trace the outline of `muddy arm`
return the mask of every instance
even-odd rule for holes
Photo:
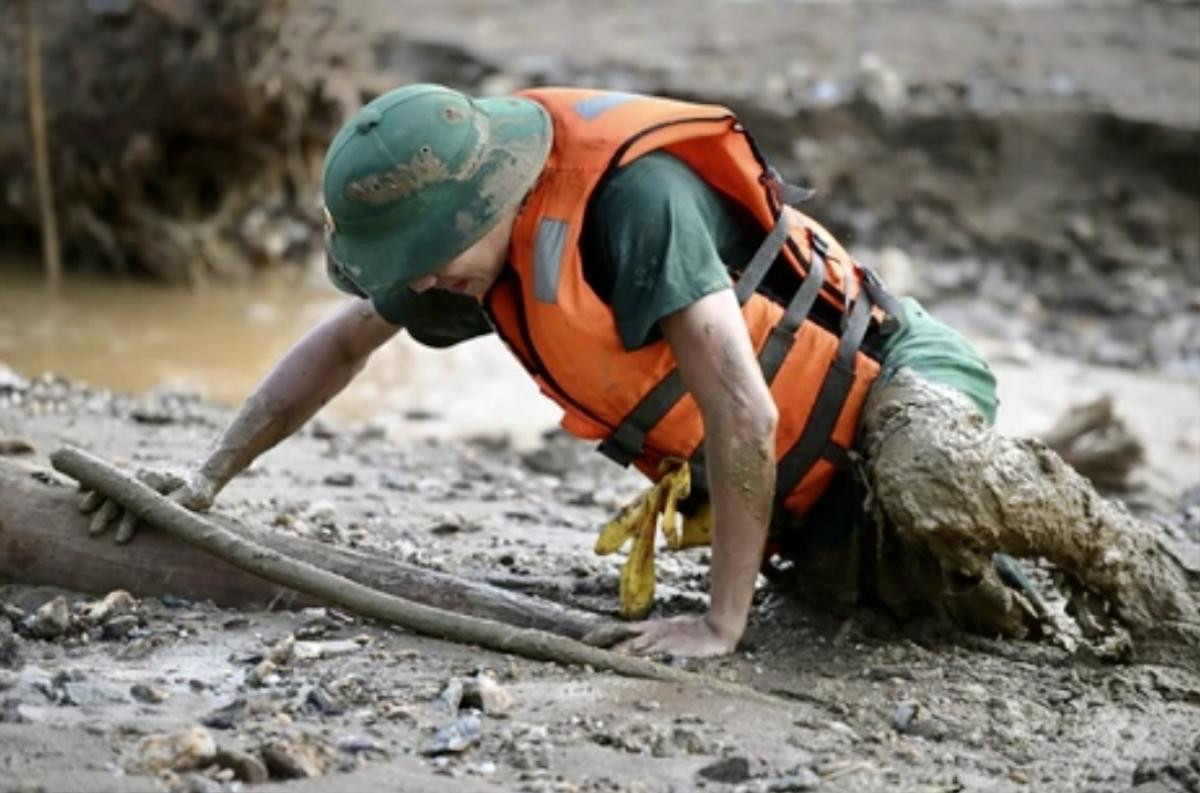
[[[363,368],[372,352],[395,335],[401,329],[380,318],[368,300],[355,299],[344,304],[331,316],[308,333],[288,351],[246,401],[234,419],[217,441],[199,472],[212,485],[214,495],[259,456],[298,430],[322,407],[342,390]]]

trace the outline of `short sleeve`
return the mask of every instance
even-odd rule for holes
[[[595,196],[589,210],[582,241],[585,271],[593,288],[611,305],[622,344],[632,351],[659,339],[658,321],[712,293],[732,287],[725,261],[744,256],[748,259],[762,234],[746,211],[709,186],[683,162],[665,153],[654,153],[638,159],[612,176]]]

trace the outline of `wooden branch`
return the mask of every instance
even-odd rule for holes
[[[643,658],[627,656],[543,631],[517,628],[391,596],[244,539],[183,508],[97,458],[75,448],[63,448],[50,456],[54,467],[88,487],[113,497],[143,520],[225,560],[243,570],[363,616],[394,624],[418,633],[542,661],[589,666],[627,676],[690,684],[779,704],[779,700],[743,686],[663,665]]]
[[[91,519],[77,510],[75,489],[47,482],[52,472],[0,459],[0,580],[39,585],[50,585],[101,595],[120,587],[138,596],[174,595],[191,599],[209,599],[222,606],[261,609],[271,607],[289,608],[318,604],[317,600],[271,583],[196,550],[165,531],[141,531],[133,548],[115,545],[107,536],[88,540],[87,528]],[[379,554],[367,554],[274,531],[260,531],[212,514],[208,519],[281,553],[316,564],[372,588],[431,605],[460,611],[522,627],[538,628],[578,639],[619,623],[546,600],[392,560]]]
[[[50,169],[46,127],[46,118],[39,42],[31,6],[31,0],[21,0],[20,4],[25,54],[27,104],[30,134],[33,146],[34,162],[41,223],[41,232],[44,264],[48,290],[54,294],[58,291],[61,280],[61,269],[58,227]]]

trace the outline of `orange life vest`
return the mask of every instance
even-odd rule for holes
[[[580,438],[602,440],[601,450],[622,464],[632,463],[653,480],[665,457],[691,458],[694,468],[703,469],[703,424],[699,409],[682,384],[671,349],[663,339],[632,352],[623,348],[612,311],[586,282],[578,244],[589,200],[605,176],[650,151],[663,150],[682,160],[714,188],[743,205],[769,234],[751,263],[729,263],[749,333],[780,413],[776,443],[778,502],[791,512],[804,513],[827,487],[854,440],[860,409],[880,365],[860,349],[868,331],[886,316],[878,306],[889,302],[876,281],[816,222],[783,203],[785,186],[765,163],[753,141],[728,109],[629,94],[575,89],[535,89],[521,94],[544,106],[553,121],[553,146],[540,178],[515,221],[508,266],[483,301],[495,329],[547,395],[564,409],[563,428]],[[701,469],[692,481],[705,482]]]

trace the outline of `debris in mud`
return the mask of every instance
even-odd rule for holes
[[[15,437],[0,437],[0,456],[14,456],[36,453],[36,447],[31,443],[23,438]]]
[[[1145,460],[1145,446],[1115,413],[1111,396],[1105,396],[1094,401],[1072,406],[1057,419],[1050,429],[1041,434],[1041,439],[1078,473],[1087,478],[1102,492],[1119,492],[1128,489],[1130,473]]]
[[[422,752],[427,756],[436,756],[461,753],[476,743],[482,735],[482,723],[478,712],[470,711],[459,717],[439,730]]]
[[[32,615],[27,618],[23,625],[25,632],[31,637],[41,639],[54,639],[66,633],[71,626],[70,612],[65,597],[58,596],[42,606]]]
[[[325,774],[330,759],[327,750],[304,733],[292,736],[280,738],[267,743],[261,749],[261,755],[271,778],[280,779],[292,779],[318,777]]]
[[[734,756],[719,760],[703,767],[697,773],[705,779],[728,784],[735,784],[743,782],[751,778],[749,761],[744,756]]]
[[[463,685],[460,706],[464,708],[478,710],[490,716],[501,716],[506,714],[515,706],[515,699],[510,692],[499,683],[491,673],[485,671],[481,671]]]
[[[195,726],[179,732],[170,734],[156,734],[148,736],[135,746],[132,756],[126,764],[126,769],[133,773],[143,773],[156,774],[164,770],[187,771],[198,769],[212,763],[217,753],[215,741],[208,730],[200,726]]]
[[[236,780],[249,784],[258,784],[268,781],[269,776],[267,768],[260,755],[256,752],[249,752],[227,747],[219,747],[213,759],[214,763],[221,768],[230,770]]]

